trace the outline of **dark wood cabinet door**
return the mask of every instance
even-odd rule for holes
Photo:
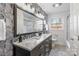
[[[14,50],[13,48],[14,52],[14,56],[42,56],[49,55],[50,52],[52,48],[52,36],[49,37],[45,40],[42,42],[31,51],[26,50],[17,46],[14,45]]]

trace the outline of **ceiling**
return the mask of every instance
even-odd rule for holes
[[[38,3],[39,6],[49,15],[50,15],[62,12],[66,12],[70,10],[70,4],[68,3],[64,3],[60,6],[59,7],[55,7],[51,6],[55,3]]]

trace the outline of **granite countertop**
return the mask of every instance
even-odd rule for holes
[[[28,39],[26,39],[19,43],[20,42],[13,42],[13,44],[26,50],[31,51],[33,49],[43,41],[50,36],[52,35],[50,34],[42,34],[41,36],[37,37],[36,36]]]

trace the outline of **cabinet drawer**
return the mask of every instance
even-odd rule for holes
[[[39,56],[41,52],[40,50],[40,46],[38,46],[31,51],[31,56]]]

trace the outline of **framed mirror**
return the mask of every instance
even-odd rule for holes
[[[43,20],[40,19],[36,17],[31,13],[26,10],[24,10],[18,6],[16,5],[15,4],[14,11],[14,29],[15,35],[20,35],[32,33],[36,32],[43,31]]]

